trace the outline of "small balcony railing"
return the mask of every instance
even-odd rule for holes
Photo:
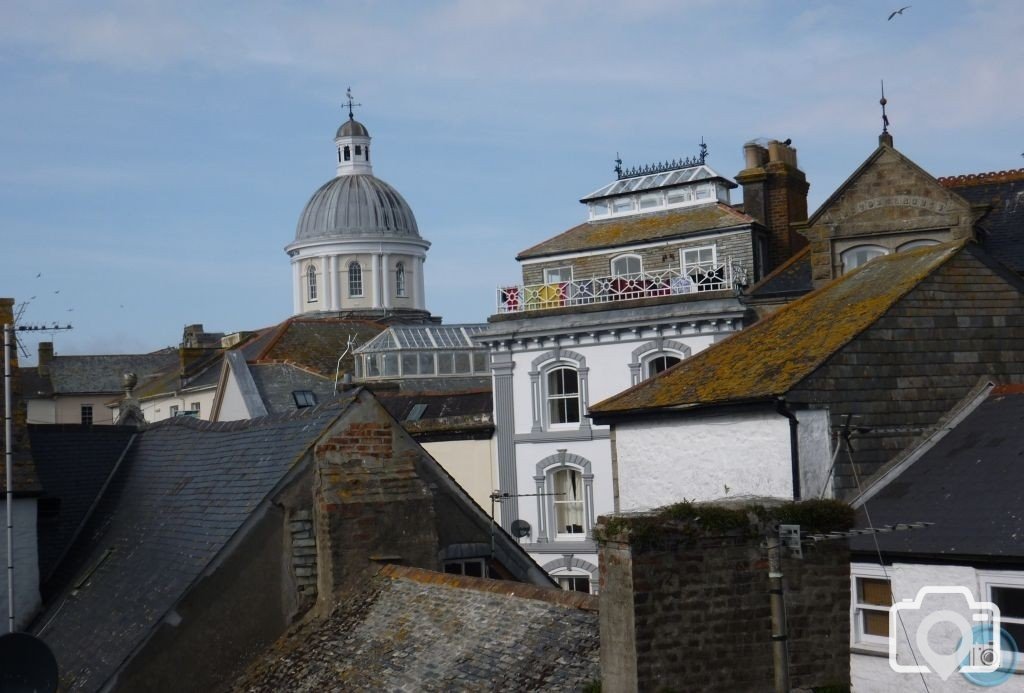
[[[613,302],[665,296],[690,294],[731,289],[735,283],[746,284],[746,270],[729,259],[722,263],[691,266],[682,271],[670,270],[627,275],[594,277],[547,284],[503,286],[497,289],[497,313],[511,313]]]

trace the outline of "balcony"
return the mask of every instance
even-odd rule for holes
[[[746,270],[739,264],[727,259],[724,263],[705,263],[685,268],[682,272],[674,270],[615,276],[595,277],[548,284],[503,286],[497,289],[497,313],[513,313],[625,301],[676,295],[696,294],[702,292],[729,290],[736,284],[746,284]]]

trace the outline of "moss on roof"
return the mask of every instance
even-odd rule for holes
[[[682,236],[708,230],[715,230],[753,223],[753,218],[727,205],[716,203],[663,212],[634,215],[597,221],[588,221],[517,254],[518,260],[578,251],[620,246],[644,241]]]
[[[589,408],[593,414],[619,414],[635,411],[757,400],[782,395],[815,370],[828,358],[883,316],[890,307],[964,247],[964,240],[881,257],[782,308],[746,329],[644,382]]]

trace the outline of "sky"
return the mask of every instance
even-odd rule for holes
[[[374,143],[374,173],[397,188],[414,209],[422,235],[432,243],[425,268],[427,307],[448,322],[482,322],[494,311],[495,286],[519,281],[515,253],[586,219],[579,198],[611,180],[617,152],[626,166],[694,155],[703,136],[712,168],[731,178],[742,168],[743,142],[758,138],[791,139],[811,185],[808,204],[813,211],[874,150],[880,129],[879,86],[884,78],[894,146],[936,176],[1024,167],[1024,4],[1016,0],[920,0],[890,21],[886,17],[903,2],[786,0],[645,0],[586,2],[581,0],[249,2],[78,2],[5,0],[0,6],[0,227],[3,243],[0,295],[16,298],[23,324],[72,324],[70,331],[24,335],[29,364],[39,339],[53,339],[58,354],[145,352],[178,343],[187,324],[202,323],[208,331],[233,332],[275,324],[291,315],[291,269],[283,248],[292,240],[299,214],[314,190],[334,175],[333,134],[344,118],[344,89],[351,86]]]

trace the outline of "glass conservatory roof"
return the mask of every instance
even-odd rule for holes
[[[623,194],[631,193],[684,184],[714,178],[722,180],[730,187],[736,187],[735,183],[717,173],[707,165],[701,165],[678,169],[673,171],[665,171],[639,176],[620,179],[606,185],[591,193],[580,200],[582,202]]]
[[[487,326],[483,324],[448,325],[429,325],[418,325],[391,326],[355,351],[360,354],[389,351],[398,351],[408,349],[483,349],[481,345],[473,342],[472,337],[483,332]]]

